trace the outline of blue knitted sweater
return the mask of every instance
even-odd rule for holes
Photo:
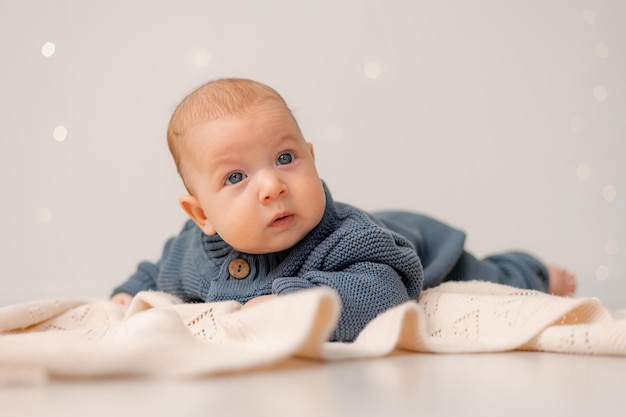
[[[205,235],[191,220],[187,221],[179,235],[167,241],[161,259],[156,263],[142,262],[129,280],[115,289],[113,293],[123,292],[133,295],[143,290],[157,290],[171,293],[189,302],[235,300],[243,303],[255,297],[270,294],[284,294],[317,286],[327,286],[335,289],[342,299],[342,310],[338,324],[331,337],[332,341],[352,341],[369,321],[385,310],[410,300],[416,300],[422,288],[434,286],[448,279],[473,279],[478,278],[501,282],[511,278],[502,278],[500,268],[493,269],[491,264],[482,269],[489,261],[477,261],[463,250],[465,237],[463,233],[426,216],[404,212],[386,212],[372,215],[349,205],[334,201],[325,185],[326,205],[322,220],[308,235],[292,248],[281,252],[259,255],[246,254],[235,250],[217,235]],[[541,276],[543,266],[527,254],[505,255],[506,261],[514,264],[514,279],[519,279],[517,271],[526,269],[526,282],[517,283],[522,287],[544,289],[546,278]],[[244,279],[236,279],[228,268],[234,260],[245,263],[250,269]]]

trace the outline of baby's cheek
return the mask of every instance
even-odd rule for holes
[[[258,230],[262,222],[259,218],[253,222],[250,214],[240,213],[239,215],[235,215],[231,220],[228,227],[224,228],[222,233],[218,233],[222,239],[223,239],[234,248],[243,252],[253,252],[252,249],[258,245],[259,235]]]

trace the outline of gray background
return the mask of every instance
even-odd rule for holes
[[[626,3],[618,0],[479,1],[32,1],[0,1],[0,113],[3,137],[0,141],[0,186],[4,197],[0,219],[0,305],[50,297],[107,297],[111,289],[133,272],[139,260],[157,260],[165,239],[179,231],[185,217],[176,200],[184,192],[168,154],[164,134],[170,113],[185,94],[206,80],[227,76],[250,77],[269,84],[284,95],[316,151],[319,169],[336,198],[368,209],[401,208],[425,212],[468,232],[468,248],[479,256],[506,249],[522,248],[574,271],[580,279],[580,295],[598,297],[609,307],[626,307],[625,136],[626,128]]]

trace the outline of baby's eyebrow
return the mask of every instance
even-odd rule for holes
[[[288,142],[297,143],[300,141],[300,138],[294,137],[294,135],[288,133],[276,137],[276,138],[273,144],[274,146],[278,146]]]
[[[210,166],[210,170],[214,172],[222,170],[227,170],[234,166],[238,165],[241,162],[242,158],[241,154],[232,152],[234,153],[229,152],[228,154],[225,154],[214,157],[209,165]]]
[[[226,148],[217,154],[213,153],[208,155],[210,162],[210,170],[214,173],[221,170],[228,170],[234,166],[238,165],[242,161],[244,157],[241,152]],[[292,144],[298,144],[302,139],[290,132],[281,132],[274,135],[269,135],[267,146],[269,148],[287,148],[292,147]]]

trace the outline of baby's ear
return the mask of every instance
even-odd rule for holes
[[[311,142],[307,142],[307,145],[311,154],[313,158],[314,160],[315,158],[315,154],[313,144]]]
[[[186,195],[179,198],[179,203],[182,208],[187,214],[198,226],[202,231],[208,235],[212,235],[216,233],[216,232],[212,224],[208,220],[201,206],[198,201],[194,196],[190,195]]]

